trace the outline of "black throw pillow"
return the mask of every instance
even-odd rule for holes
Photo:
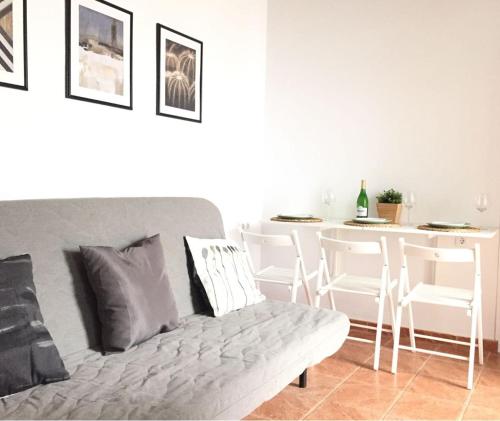
[[[33,280],[32,263],[30,255],[22,255],[0,260],[0,397],[16,393],[40,384],[45,384],[69,379],[69,375],[65,368],[58,351],[44,323],[37,299]]]

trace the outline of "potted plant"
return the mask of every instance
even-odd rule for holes
[[[385,190],[381,193],[377,195],[377,210],[379,217],[388,219],[395,224],[399,224],[400,217],[402,205],[402,193],[399,192],[391,188],[390,190]]]

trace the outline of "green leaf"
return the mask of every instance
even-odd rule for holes
[[[392,189],[386,190],[385,190],[381,193],[379,193],[376,197],[379,203],[397,204],[401,204],[402,202],[402,193],[395,190],[391,188]]]

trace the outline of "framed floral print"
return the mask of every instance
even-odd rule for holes
[[[202,78],[203,42],[157,23],[157,115],[170,117],[202,123]]]
[[[133,92],[132,88],[133,38],[133,13],[103,0],[66,0],[66,97],[79,100],[128,109],[132,109]]]
[[[27,11],[26,0],[0,0],[0,86],[24,90],[28,90],[27,50]]]

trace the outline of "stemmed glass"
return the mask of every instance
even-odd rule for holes
[[[475,201],[476,206],[476,210],[478,210],[481,214],[487,210],[488,206],[488,198],[487,194],[484,193],[480,193],[476,198],[476,203]]]
[[[415,206],[416,202],[415,196],[413,192],[407,192],[403,197],[403,204],[407,210],[407,213],[408,225],[411,225],[411,209]]]
[[[480,193],[476,198],[475,203],[476,210],[480,212],[481,215],[487,210],[488,206],[488,195],[484,193]]]
[[[332,209],[336,199],[335,195],[332,190],[328,189],[322,193],[322,202],[327,208],[327,219],[330,220],[332,219]]]

